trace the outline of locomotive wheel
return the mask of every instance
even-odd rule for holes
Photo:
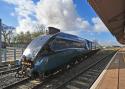
[[[63,66],[61,69],[63,71],[67,70],[67,65],[66,64],[64,65]]]
[[[78,60],[75,60],[75,64],[78,64]]]
[[[87,57],[89,56],[85,56],[85,59],[89,58]]]
[[[75,64],[75,60],[73,60],[70,64],[70,66],[74,66]]]
[[[86,58],[86,56],[82,56],[82,60],[85,60]]]
[[[30,78],[33,79],[35,79],[39,77],[39,74],[37,72],[33,71],[31,74]]]
[[[41,81],[45,79],[45,74],[43,73],[41,74],[39,74],[39,78]]]
[[[78,56],[76,60],[78,61],[78,63],[82,61],[83,59],[81,56],[79,58]]]
[[[30,69],[28,67],[26,73],[28,77],[31,77],[32,76],[31,72],[32,73]]]
[[[71,67],[71,65],[69,64],[65,67],[68,69],[72,68]]]

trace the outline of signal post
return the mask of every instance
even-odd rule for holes
[[[2,26],[2,20],[0,18],[0,67],[2,64],[2,51],[1,53],[2,47],[2,38],[1,34]]]

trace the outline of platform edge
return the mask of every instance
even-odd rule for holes
[[[103,77],[109,67],[111,63],[115,57],[116,55],[119,51],[117,51],[113,57],[111,59],[107,65],[102,72],[97,79],[93,84],[90,89],[96,89],[96,88]]]

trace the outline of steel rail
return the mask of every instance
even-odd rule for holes
[[[62,89],[62,87],[64,87],[67,83],[71,82],[71,81],[79,76],[83,73],[92,68],[93,67],[106,58],[114,54],[114,52],[112,53],[108,55],[107,55],[96,62],[87,67],[82,71],[76,75],[65,82],[59,86],[54,89]]]
[[[20,84],[21,83],[27,82],[30,78],[23,78],[22,80],[18,81],[15,82],[9,85],[4,87],[3,89],[9,89],[15,86],[16,85]]]
[[[10,69],[4,71],[0,71],[0,75],[3,75],[9,73],[15,72],[20,68],[18,67]]]

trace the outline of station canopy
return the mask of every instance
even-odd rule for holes
[[[101,19],[112,34],[113,35],[115,36],[118,41],[122,44],[125,44],[125,0],[88,0],[88,1],[90,4],[94,9]]]

